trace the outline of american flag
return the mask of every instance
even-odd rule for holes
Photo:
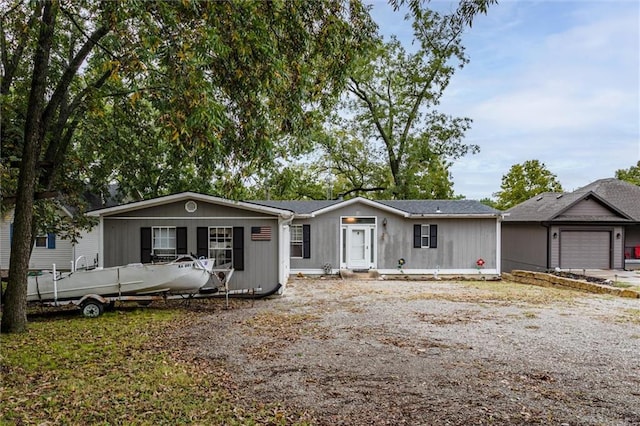
[[[254,241],[270,241],[271,239],[271,227],[269,226],[263,226],[259,227],[251,227],[251,240]]]

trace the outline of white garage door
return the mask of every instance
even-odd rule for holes
[[[611,239],[610,232],[606,231],[562,231],[560,237],[560,267],[564,269],[574,268],[593,269],[610,269],[610,257]]]

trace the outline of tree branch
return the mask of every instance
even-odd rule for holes
[[[18,65],[28,41],[30,29],[34,27],[36,21],[41,14],[42,10],[42,3],[38,2],[30,18],[26,25],[26,30],[22,33],[16,48],[12,56],[9,55],[3,25],[4,19],[0,19],[0,31],[1,35],[0,44],[0,55],[2,58],[4,73],[0,87],[0,95],[7,95],[11,86]],[[17,3],[15,7],[16,9],[21,3]],[[5,16],[11,13],[10,10]]]
[[[352,189],[339,194],[338,195],[337,199],[341,198],[352,193],[361,191],[362,192],[368,192],[383,191],[387,189],[388,188],[382,187],[375,187],[371,188],[357,187],[359,188],[354,188]]]

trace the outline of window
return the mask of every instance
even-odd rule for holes
[[[47,247],[47,237],[45,234],[44,236],[40,235],[42,236],[37,236],[35,240],[35,247],[43,247],[41,248]]]
[[[311,238],[311,225],[307,224],[302,225],[290,225],[290,258],[300,258],[307,259],[311,258],[311,246],[310,242]]]
[[[293,258],[303,258],[303,225],[290,225],[290,256]]]
[[[176,248],[176,227],[152,227],[152,255],[159,257],[169,257],[173,258],[177,255]]]
[[[436,225],[428,225],[414,224],[414,248],[437,248],[438,226]]]
[[[344,225],[365,224],[375,224],[376,222],[376,218],[374,217],[343,217],[340,222]]]
[[[231,263],[233,259],[233,227],[209,227],[209,257],[215,260],[215,265],[218,266]]]
[[[430,237],[429,229],[429,225],[422,225],[421,228],[421,247],[423,248],[427,247],[426,248],[430,247],[429,242],[429,235]]]
[[[36,236],[35,241],[35,247],[38,248],[42,248],[55,249],[55,234],[51,233],[48,233],[48,234]]]

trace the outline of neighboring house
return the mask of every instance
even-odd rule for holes
[[[53,233],[42,234],[37,236],[29,263],[29,270],[50,270],[55,263],[57,270],[71,270],[72,264],[80,266],[93,265],[97,260],[98,251],[97,228],[83,233],[82,244],[75,244],[71,241],[60,237]],[[13,226],[14,210],[10,209],[0,220],[0,272],[4,277],[8,273],[11,249],[11,243],[13,236]],[[117,197],[117,187],[113,185],[108,188],[107,194],[103,196],[94,194],[84,194],[85,201],[89,204],[89,209],[96,209],[101,207],[115,205]],[[61,216],[71,217],[75,213],[71,207],[63,206],[58,209]]]
[[[54,262],[60,270],[69,270],[71,267],[71,263],[75,257],[74,246],[71,241],[60,238],[52,233],[44,233],[36,237],[31,257],[29,261],[29,269],[36,270],[47,269],[51,269]],[[11,248],[11,242],[13,238],[13,226],[14,210],[10,209],[0,222],[0,271],[4,277],[8,272],[9,267]],[[71,216],[70,210],[61,207],[59,210],[60,215]]]
[[[505,271],[516,269],[541,271],[555,269],[630,269],[640,267],[640,187],[617,179],[600,179],[570,193],[543,193],[507,210],[502,226],[502,264]]]
[[[106,267],[131,263],[166,259],[186,253],[216,259],[217,265],[230,264],[236,269],[229,284],[231,290],[268,293],[286,283],[291,273],[319,274],[336,273],[341,269],[366,270],[374,269],[383,274],[500,274],[500,212],[475,201],[464,200],[448,201],[373,201],[362,198],[346,200],[310,201],[233,201],[208,195],[186,192],[94,211],[87,213],[100,219],[97,229],[99,263]]]

